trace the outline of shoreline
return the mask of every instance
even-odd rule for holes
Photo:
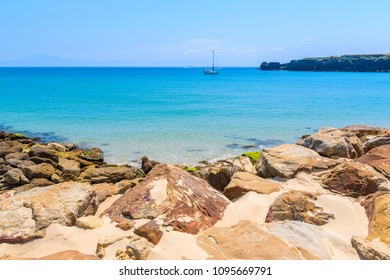
[[[299,259],[303,260],[322,259],[390,259],[390,242],[388,238],[387,213],[390,202],[390,128],[355,125],[342,128],[321,128],[316,133],[304,136],[295,144],[282,144],[252,153],[192,167],[159,163],[144,157],[140,168],[128,165],[115,165],[105,163],[102,151],[98,148],[82,149],[73,144],[40,143],[23,135],[0,132],[0,259],[204,259]]]

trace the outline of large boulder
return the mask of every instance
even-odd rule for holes
[[[28,154],[31,158],[36,157],[34,158],[48,159],[53,162],[57,163],[58,161],[58,156],[53,152],[46,147],[39,145],[35,145],[29,150]]]
[[[369,220],[369,233],[366,239],[370,241],[377,239],[382,242],[390,246],[390,193],[386,192],[379,192],[368,197],[363,203]]]
[[[54,174],[56,170],[55,169],[51,164],[47,163],[39,163],[41,164],[37,164],[24,166],[23,171],[26,176],[30,179],[37,178],[49,178]]]
[[[72,160],[61,158],[59,158],[58,167],[58,169],[62,171],[61,178],[62,181],[76,180],[80,174],[81,173],[80,164],[79,162]]]
[[[360,138],[363,143],[370,139],[374,137],[390,137],[390,129],[388,128],[379,127],[364,125],[350,125],[352,126],[348,126],[341,129],[342,131],[351,132],[355,134],[356,136]]]
[[[219,191],[223,191],[229,183],[236,172],[253,172],[253,165],[251,161],[248,157],[244,156],[218,161],[214,164],[203,167],[201,167],[193,172],[193,175],[204,179],[212,186]]]
[[[371,166],[357,162],[346,162],[339,165],[334,169],[325,173],[321,176],[321,180],[324,187],[332,191],[344,194],[344,195],[352,197],[365,196],[387,187],[388,183],[384,176],[374,170]]]
[[[29,181],[24,174],[23,171],[17,168],[15,168],[10,170],[3,175],[4,181],[7,185],[14,185],[25,184],[29,183]]]
[[[371,150],[366,154],[355,160],[358,162],[368,164],[370,165],[379,172],[386,176],[388,178],[390,178],[390,145],[384,145]]]
[[[0,141],[0,158],[4,158],[7,155],[13,153],[19,153],[23,151],[24,145],[17,141]]]
[[[62,225],[71,226],[75,225],[76,219],[82,215],[87,210],[96,210],[96,206],[93,201],[95,195],[95,191],[90,191],[91,187],[89,184],[81,183],[69,182],[40,188],[36,188],[13,196],[0,202],[0,243],[6,242],[9,243],[19,243],[27,241],[37,237],[44,237],[44,229],[52,223],[58,223]]]
[[[279,221],[292,220],[299,221],[311,224],[319,225],[323,225],[329,222],[330,218],[334,219],[335,218],[333,214],[323,212],[321,207],[315,206],[315,201],[317,198],[317,194],[303,191],[290,191],[280,195],[275,200],[268,210],[266,221],[268,223],[275,221]]]
[[[320,131],[305,138],[297,142],[297,144],[315,151],[322,156],[330,157],[356,158],[361,155],[362,148],[362,144],[359,138],[354,134],[350,132],[344,132],[337,129],[332,130]]]
[[[328,232],[321,227],[314,225],[297,221],[285,221],[276,223],[266,224],[269,233],[275,235],[291,246],[297,248],[305,259],[321,259],[325,260],[334,259],[350,259],[357,260],[358,256],[350,244],[337,236]]]
[[[226,260],[238,259],[245,260],[300,260],[304,259],[297,248],[291,246],[275,235],[268,233],[257,224],[249,221],[240,221],[239,223],[231,227],[213,227],[201,233],[197,236],[198,240],[198,245],[209,254],[209,259]]]
[[[209,228],[222,217],[225,209],[229,202],[226,198],[213,188],[204,180],[193,176],[177,167],[166,165],[155,166],[145,179],[137,186],[128,191],[108,208],[103,214],[108,216],[123,229],[130,229],[134,224],[134,220],[141,219],[148,219],[152,220],[157,219],[163,222],[163,226],[171,226],[176,230],[188,233],[195,234],[202,230]]]
[[[228,185],[224,190],[223,194],[231,200],[239,197],[250,191],[253,191],[257,193],[264,194],[268,194],[279,191],[282,183],[268,179],[265,179],[251,173],[247,172],[238,172],[233,175],[231,182]]]
[[[322,157],[317,152],[299,145],[289,144],[284,144],[271,148],[264,149],[258,162],[256,165],[257,174],[262,177],[267,178],[278,176],[284,178],[293,178],[298,172],[302,171],[325,170],[338,164],[338,162],[334,160]]]

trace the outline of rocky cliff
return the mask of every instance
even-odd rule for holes
[[[334,56],[326,57],[306,58],[298,60],[292,60],[288,63],[283,64],[276,62],[263,62],[259,68],[261,70],[278,70],[301,71],[333,71],[356,72],[390,72],[390,54],[374,54],[372,55],[352,55]]]

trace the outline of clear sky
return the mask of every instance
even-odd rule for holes
[[[58,63],[83,65],[174,66],[203,66],[211,64],[211,50],[215,49],[218,66],[256,66],[263,61],[279,61],[283,62],[304,57],[337,55],[353,53],[371,53],[390,52],[390,0],[320,0],[121,0],[0,0],[0,62],[15,61],[10,64],[24,64],[18,60],[28,59],[23,62],[42,64]]]

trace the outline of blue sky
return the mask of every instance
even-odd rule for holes
[[[215,48],[218,66],[256,66],[263,61],[287,61],[304,57],[338,55],[352,53],[369,53],[390,52],[390,0],[357,1],[343,0],[316,1],[312,0],[186,0],[5,0],[0,0],[0,62],[15,61],[10,64],[36,63],[41,64],[60,63],[64,64],[112,66],[202,66],[209,65],[211,60],[211,50]],[[17,61],[27,58],[24,62]]]

